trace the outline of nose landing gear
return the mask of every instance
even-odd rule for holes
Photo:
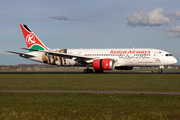
[[[161,69],[164,69],[164,66],[159,66],[159,68],[158,72],[161,73],[164,71]]]
[[[164,71],[161,69],[159,69],[158,72],[161,73]]]

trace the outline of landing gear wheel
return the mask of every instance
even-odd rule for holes
[[[88,69],[88,73],[93,73],[93,69]]]
[[[88,69],[84,69],[84,73],[87,73],[88,71]]]
[[[93,69],[84,69],[84,73],[93,73]]]
[[[104,70],[95,70],[95,73],[103,73]]]
[[[100,73],[103,73],[104,70],[100,70]]]
[[[158,72],[161,73],[164,71],[161,69],[159,69]]]

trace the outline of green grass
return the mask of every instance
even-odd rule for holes
[[[126,74],[1,74],[0,77],[0,90],[66,90],[87,91],[149,91],[168,92],[180,92],[180,74]]]
[[[0,93],[0,119],[4,119],[8,120],[13,119],[21,119],[25,120],[38,119],[49,119],[72,120],[86,120],[84,119],[93,120],[138,120],[150,120],[154,119],[159,120],[175,120],[180,119],[180,95],[169,95],[133,94],[96,94],[74,93]],[[180,74],[0,74],[0,90],[63,90],[96,91],[140,91],[173,92],[180,92]]]
[[[64,93],[57,94],[47,93],[0,93],[0,119],[52,119],[81,120],[88,119],[93,120],[91,119],[97,120],[95,119],[102,120],[126,120],[147,119],[145,120],[155,119],[159,120],[164,119],[180,119],[180,96],[172,95],[148,95],[140,94],[132,95],[128,94],[124,95],[112,94],[78,94],[72,93],[74,94],[68,93],[64,94]]]

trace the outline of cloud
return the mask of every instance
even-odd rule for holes
[[[77,21],[77,19],[75,19],[65,16],[52,16],[48,18],[59,20],[66,21]]]
[[[167,32],[166,37],[171,37],[169,38],[176,37],[180,37],[180,26],[176,26],[178,27],[173,27],[169,29],[168,28],[164,29],[169,32],[168,33]]]
[[[86,22],[96,22],[94,20],[80,19],[75,19],[70,17],[64,16],[52,16],[48,18],[64,21],[73,21]],[[75,23],[72,22],[69,24],[73,25]]]
[[[173,27],[168,30],[168,31],[173,32],[180,32],[180,26],[176,26],[178,27]]]
[[[174,33],[170,32],[166,34],[166,38],[167,37],[171,38],[174,37]]]
[[[180,32],[168,32],[165,37],[173,38],[176,37],[180,37]]]
[[[166,16],[173,17],[180,17],[180,11],[175,11],[173,12],[168,12],[167,11]]]
[[[143,11],[142,11],[139,13],[135,13],[132,15],[126,18],[128,22],[128,25],[135,27],[138,26],[156,26],[165,25],[176,22],[177,18],[180,17],[180,11],[170,12],[163,14],[162,13],[164,10],[161,8],[157,8],[153,10],[147,13],[146,13]]]

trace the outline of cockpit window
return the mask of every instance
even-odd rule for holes
[[[166,56],[173,56],[170,54],[166,54]]]

